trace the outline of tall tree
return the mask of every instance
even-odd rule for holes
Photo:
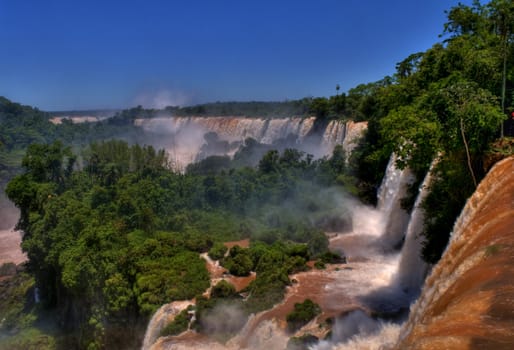
[[[487,6],[490,13],[495,34],[500,38],[500,42],[502,62],[502,72],[501,95],[501,104],[502,112],[505,113],[507,77],[507,64],[511,46],[514,40],[514,2],[510,0],[492,0]],[[501,136],[504,137],[503,121],[501,124]]]

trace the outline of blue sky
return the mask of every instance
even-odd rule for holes
[[[147,107],[161,107],[168,104],[180,105],[214,101],[295,99],[307,96],[328,96],[334,94],[336,83],[344,91],[359,84],[378,80],[394,73],[395,64],[412,53],[425,50],[438,41],[446,20],[444,11],[457,4],[458,0],[332,0],[292,1],[166,0],[86,1],[60,0],[0,0],[0,94],[12,100],[47,110],[102,108],[124,108],[141,104]]]

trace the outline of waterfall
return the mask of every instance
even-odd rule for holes
[[[36,286],[34,289],[34,301],[36,304],[40,303],[40,292],[38,287]]]
[[[368,316],[368,312],[389,313],[394,314],[408,307],[423,282],[427,267],[420,257],[421,241],[419,234],[423,226],[424,214],[420,205],[425,197],[432,178],[431,171],[427,174],[421,186],[411,215],[405,212],[400,205],[401,199],[405,196],[407,187],[415,179],[408,169],[401,170],[396,167],[397,156],[392,154],[378,196],[378,204],[376,208],[364,206],[349,199],[344,199],[352,212],[353,228],[352,232],[337,235],[330,240],[331,249],[344,252],[348,259],[348,265],[331,271],[315,272],[324,285],[315,295],[323,295],[323,300],[331,300],[323,306],[329,310],[350,311],[346,318],[337,320],[333,330],[336,335],[331,341],[320,342],[314,349],[332,349],[339,346],[343,349],[359,348],[366,349],[375,349],[381,344],[393,344],[398,336],[400,325],[394,322],[388,322]],[[279,332],[280,324],[261,315],[272,314],[278,310],[266,310],[262,314],[251,317],[239,334],[223,345],[207,338],[196,341],[189,339],[173,340],[162,338],[156,343],[155,348],[187,348],[234,349],[241,348],[241,344],[258,344],[256,348],[273,348],[271,344],[277,343],[283,348],[288,336]],[[171,320],[180,311],[167,304],[157,311],[148,325],[143,348],[149,350],[158,337],[161,328]],[[293,130],[307,129],[303,122],[268,121],[262,136],[272,138]],[[357,326],[358,332],[362,326],[371,325],[368,332],[347,334],[346,330],[338,336],[336,330],[340,327],[346,328],[348,323]],[[297,283],[291,291],[290,300],[294,300],[294,293],[302,284],[314,288],[307,284],[307,280],[297,276]],[[343,128],[334,124],[325,130],[326,135],[339,135]],[[392,249],[401,241],[406,233],[405,242],[401,251]],[[356,314],[363,314],[356,319],[350,316]]]
[[[205,117],[192,116],[188,117],[160,117],[148,119],[136,119],[133,123],[151,134],[154,146],[166,149],[177,170],[182,170],[190,163],[196,160],[201,148],[205,143],[204,134],[208,132],[215,132],[221,140],[231,143],[229,149],[220,150],[214,149],[209,150],[212,154],[233,156],[239,144],[247,138],[252,138],[261,143],[268,144],[274,144],[280,141],[283,146],[296,148],[318,157],[329,156],[336,145],[341,144],[349,156],[367,126],[367,122],[351,122],[331,121],[325,124],[316,122],[316,117],[302,118],[298,117],[282,118],[256,118],[213,116]]]
[[[179,313],[190,305],[194,305],[192,301],[177,301],[162,306],[155,312],[147,326],[141,350],[150,350],[152,346],[156,340],[159,336],[162,329],[172,321]]]
[[[400,337],[395,349],[426,349],[429,343],[432,349],[447,348],[469,348],[470,344],[477,348],[492,349],[511,348],[514,340],[512,329],[512,302],[514,295],[512,284],[514,257],[513,251],[514,241],[514,157],[511,156],[497,163],[481,182],[467,202],[454,225],[450,240],[440,260],[434,267],[425,282],[419,298],[411,308],[409,319],[401,330]]]
[[[330,121],[322,137],[322,146],[328,146],[336,144],[342,144],[345,138],[346,130],[346,124],[338,121]]]
[[[383,221],[383,227],[382,231],[381,242],[386,250],[390,250],[399,245],[404,237],[410,217],[408,213],[401,207],[401,201],[406,195],[408,186],[414,181],[414,177],[409,168],[401,169],[396,167],[397,156],[393,153],[389,160],[383,180],[378,192],[378,200],[377,209],[382,213]]]
[[[404,244],[402,248],[397,277],[396,281],[399,287],[405,292],[413,297],[417,297],[426,275],[428,268],[427,263],[422,259],[421,252],[424,239],[421,235],[424,225],[425,213],[421,205],[428,193],[428,189],[432,181],[433,177],[432,172],[437,162],[437,158],[432,163],[420,187],[409,222],[406,232]]]
[[[347,155],[347,161],[353,151],[357,146],[367,130],[368,124],[367,122],[358,122],[348,121],[345,125],[344,131],[343,148]]]

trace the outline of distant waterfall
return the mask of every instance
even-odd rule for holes
[[[341,144],[348,154],[353,150],[362,134],[367,129],[367,122],[319,121],[315,117],[265,118],[258,118],[215,116],[204,117],[196,116],[188,117],[162,117],[147,119],[136,119],[134,123],[153,135],[157,147],[166,149],[170,155],[177,168],[184,168],[196,159],[205,141],[203,136],[210,131],[217,134],[220,140],[229,142],[225,150],[209,150],[219,155],[233,156],[239,145],[247,138],[252,138],[261,143],[266,144],[285,143],[289,147],[296,148],[318,157],[329,156],[336,145]]]
[[[38,287],[36,286],[34,289],[34,301],[36,304],[40,303],[41,299],[40,298],[40,292]]]
[[[414,181],[414,177],[412,173],[408,168],[400,169],[396,167],[397,156],[393,153],[390,158],[382,183],[379,189],[377,209],[382,212],[383,218],[383,226],[381,239],[384,248],[389,250],[400,244],[405,234],[410,217],[408,213],[401,207],[401,200],[406,196],[407,186]]]

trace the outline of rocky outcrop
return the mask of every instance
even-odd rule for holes
[[[396,349],[436,350],[445,349],[512,349],[514,345],[514,158],[512,156],[496,164],[480,184],[474,194],[468,201],[454,228],[450,242],[442,258],[426,281],[420,297],[412,309],[409,319],[402,330]]]

